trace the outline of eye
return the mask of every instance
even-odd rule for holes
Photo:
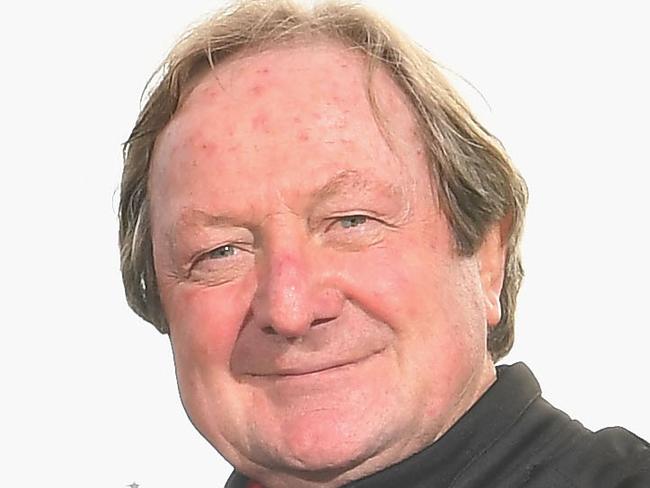
[[[369,218],[364,215],[348,215],[350,216],[345,216],[338,218],[338,221],[342,227],[346,229],[350,228],[357,227],[366,223]]]
[[[380,242],[383,238],[384,232],[384,226],[381,220],[373,217],[362,214],[350,214],[333,217],[329,219],[330,221],[323,234],[323,241],[334,247],[344,250],[352,250],[357,251]]]
[[[245,274],[254,266],[255,260],[255,255],[251,244],[244,242],[229,242],[231,243],[221,245],[205,252],[198,257],[192,264],[188,272],[188,276],[192,281],[199,282],[208,286],[215,286],[235,280]]]
[[[228,245],[223,245],[216,248],[206,253],[204,256],[205,259],[221,259],[232,256],[237,252],[237,248],[230,244],[226,244]]]

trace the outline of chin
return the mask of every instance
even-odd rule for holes
[[[388,446],[396,435],[410,429],[413,417],[404,415],[403,400],[393,370],[386,371],[380,367],[381,375],[375,370],[378,364],[383,365],[385,359],[378,356],[359,366],[341,368],[324,374],[260,384],[249,384],[252,402],[243,410],[252,413],[246,423],[249,452],[251,458],[257,458],[258,463],[277,469],[282,465],[289,469],[299,471],[327,471],[346,470],[369,459]]]
[[[318,471],[326,471],[347,469],[373,456],[382,444],[376,431],[377,426],[374,427],[375,432],[364,430],[365,425],[360,425],[361,420],[356,421],[352,419],[342,422],[329,412],[319,412],[305,416],[286,429],[281,448],[285,452],[280,454],[283,464],[289,462],[295,470]]]
[[[293,472],[299,477],[323,480],[338,477],[340,473],[352,470],[389,448],[399,433],[405,431],[404,419],[392,418],[390,412],[394,412],[397,405],[379,401],[368,403],[369,391],[332,392],[328,397],[318,396],[311,399],[304,398],[302,402],[293,402],[289,408],[280,408],[276,405],[267,405],[268,409],[259,409],[254,421],[250,423],[249,438],[255,441],[247,445],[252,448],[247,457],[256,464],[264,466],[273,471]]]

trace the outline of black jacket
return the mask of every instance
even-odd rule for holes
[[[347,484],[346,488],[608,488],[650,488],[650,445],[621,427],[609,428],[593,433],[544,400],[538,383],[528,368],[522,362],[511,366],[498,366],[497,372],[498,379],[473,407],[439,440],[424,450],[397,464],[363,479]],[[245,477],[235,471],[226,484],[226,488],[244,488],[248,482]]]

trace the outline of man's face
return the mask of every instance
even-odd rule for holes
[[[373,74],[373,89],[385,120],[386,140],[375,120],[367,96],[366,68],[362,57],[329,43],[281,48],[228,61],[201,79],[156,143],[150,185],[155,266],[171,337],[180,392],[185,409],[199,431],[235,465],[250,473],[314,471],[372,473],[372,466],[388,465],[432,442],[470,406],[495,377],[486,347],[486,326],[499,311],[492,298],[500,285],[489,286],[489,267],[478,256],[467,258],[455,254],[450,228],[434,197],[423,148],[405,98],[383,70]]]

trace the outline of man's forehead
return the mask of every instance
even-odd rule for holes
[[[321,41],[314,43],[286,44],[261,51],[247,50],[223,61],[188,85],[186,92],[182,97],[180,107],[155,141],[157,150],[168,139],[182,140],[186,142],[199,138],[206,132],[214,133],[214,122],[223,122],[220,135],[228,137],[231,126],[250,122],[263,128],[266,114],[256,109],[261,106],[279,105],[285,110],[303,111],[305,118],[317,110],[343,104],[356,113],[368,108],[366,99],[365,59],[357,52],[332,41]]]
[[[184,112],[198,106],[202,108],[217,101],[223,104],[230,104],[236,107],[255,105],[258,100],[268,101],[269,95],[274,94],[278,102],[290,103],[293,98],[298,104],[301,95],[308,95],[308,100],[316,103],[329,100],[333,103],[342,102],[355,110],[371,109],[368,98],[369,90],[373,91],[380,109],[392,119],[398,119],[401,112],[411,119],[412,112],[408,99],[394,81],[386,68],[379,63],[370,72],[368,57],[358,48],[351,47],[330,39],[296,40],[260,50],[245,50],[217,64],[191,84],[182,98],[181,107],[173,119],[181,118]]]
[[[379,109],[377,114],[368,98],[368,66],[366,58],[357,51],[332,42],[288,45],[240,56],[219,64],[198,83],[179,111],[157,140],[153,158],[150,185],[157,187],[158,197],[168,198],[168,184],[175,181],[196,189],[217,185],[222,188],[225,177],[260,181],[259,191],[283,188],[285,183],[295,185],[289,177],[286,182],[278,174],[279,167],[288,175],[309,163],[313,174],[332,174],[348,169],[380,175],[395,174],[388,167],[402,167],[404,161],[421,159],[421,143],[409,103],[384,67],[373,71],[371,88]],[[349,192],[368,187],[359,177],[338,179],[324,190],[346,186]],[[412,187],[413,171],[405,171],[411,176],[399,182]],[[393,132],[400,134],[388,145],[385,137]],[[378,193],[397,195],[394,186]],[[388,124],[378,125],[378,116]],[[219,173],[219,182],[214,180],[214,172]],[[257,164],[262,160],[269,164]]]
[[[194,143],[207,133],[213,139],[217,133],[223,141],[242,125],[255,124],[262,130],[280,129],[268,118],[269,112],[258,108],[280,107],[280,112],[294,112],[295,127],[308,117],[317,118],[322,126],[342,124],[344,120],[382,118],[381,132],[385,135],[385,129],[395,127],[403,136],[406,132],[417,133],[412,110],[406,96],[397,86],[385,68],[374,69],[370,79],[367,58],[358,51],[333,41],[322,41],[285,45],[258,52],[246,52],[218,64],[195,84],[170,122],[157,138],[154,160],[160,146],[166,146],[163,140],[174,140],[176,147],[165,147],[167,153],[180,149],[178,144]],[[377,106],[372,106],[367,95],[371,88]]]
[[[334,40],[322,39],[313,41],[298,40],[264,48],[246,49],[215,65],[211,71],[204,74],[194,90],[197,94],[203,90],[210,90],[210,79],[218,79],[220,88],[227,92],[235,87],[258,82],[269,82],[296,81],[296,76],[316,78],[318,85],[336,83],[350,84],[364,81],[364,74],[368,59],[357,49],[346,46]]]

